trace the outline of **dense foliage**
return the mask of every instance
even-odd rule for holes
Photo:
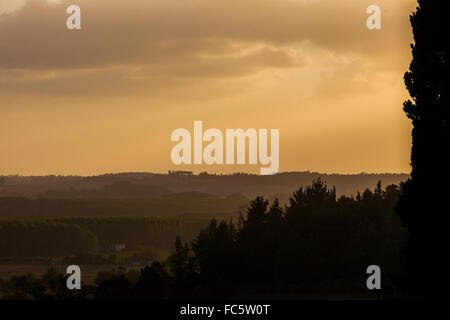
[[[157,249],[167,250],[171,248],[176,235],[181,235],[185,240],[193,239],[198,232],[209,223],[209,218],[180,217],[104,217],[90,218],[75,217],[71,218],[0,218],[0,257],[34,257],[43,256],[54,257],[84,252],[113,251],[116,244],[124,244],[126,249],[135,249],[141,246],[153,247]]]
[[[42,219],[32,220],[18,219],[0,219],[0,257],[42,256],[60,256],[71,252],[84,251],[94,251],[98,250],[98,240],[96,236],[90,232],[88,228],[80,225]]]
[[[271,205],[260,196],[251,202],[246,217],[242,217],[238,224],[213,221],[206,229],[202,230],[192,244],[191,269],[197,278],[196,286],[205,294],[222,295],[245,294],[276,294],[297,293],[367,292],[365,281],[367,265],[375,264],[380,266],[384,275],[384,293],[395,287],[391,275],[401,272],[401,249],[405,241],[405,233],[401,228],[399,219],[392,211],[398,196],[398,186],[390,185],[384,191],[379,184],[374,192],[367,190],[355,198],[343,196],[337,199],[335,189],[329,189],[320,179],[311,185],[296,191],[285,208],[280,207],[276,199]]]

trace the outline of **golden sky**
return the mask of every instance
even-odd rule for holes
[[[170,152],[175,143],[170,141],[171,132],[179,127],[193,131],[193,120],[202,120],[204,129],[251,128],[280,129],[280,171],[307,170],[332,173],[387,172],[409,172],[410,124],[402,111],[402,103],[408,96],[403,83],[403,75],[409,65],[411,36],[409,16],[417,4],[415,0],[196,0],[0,0],[0,174],[38,175],[43,174],[75,174],[88,175],[110,172],[186,170],[216,172],[244,171],[258,173],[260,166],[174,166],[170,158]],[[80,5],[82,13],[82,29],[70,31],[66,27],[66,7],[72,4]],[[371,3],[381,6],[381,30],[368,30],[366,9]]]

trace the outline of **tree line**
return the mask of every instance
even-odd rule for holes
[[[71,218],[0,218],[0,257],[57,257],[71,254],[84,253],[96,253],[101,249],[105,251],[113,250],[116,244],[124,244],[126,249],[134,250],[142,246],[152,247],[157,249],[168,250],[172,247],[175,236],[182,235],[184,239],[193,239],[202,228],[208,224],[209,218],[179,217],[99,217],[91,218],[73,217]]]

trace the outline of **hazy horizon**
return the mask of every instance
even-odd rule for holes
[[[256,175],[260,176],[260,174],[256,172],[243,172],[239,171],[231,172],[210,172],[207,170],[169,170],[165,172],[145,171],[131,171],[109,172],[105,172],[93,174],[63,174],[53,173],[34,175],[26,175],[18,173],[4,174],[0,174],[0,176],[6,177],[10,176],[31,177],[39,177],[54,176],[67,177],[72,176],[87,177],[91,177],[107,175],[134,174],[148,174],[167,175],[169,171],[183,171],[192,172],[193,175],[199,175],[206,172],[209,175],[232,175],[243,174]],[[329,172],[322,172],[307,170],[294,170],[290,171],[281,171],[273,175],[287,174],[292,173],[307,173],[325,175],[359,175],[363,174],[372,175],[410,175],[410,172],[365,172],[351,173]]]

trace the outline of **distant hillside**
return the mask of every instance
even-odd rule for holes
[[[407,179],[410,175],[402,174],[324,174],[306,171],[307,172],[285,172],[270,176],[263,176],[240,173],[228,175],[214,175],[205,173],[194,175],[188,172],[169,172],[169,174],[139,173],[130,173],[108,174],[88,177],[76,176],[0,176],[0,197],[20,197],[58,199],[75,198],[156,198],[173,193],[198,192],[221,196],[228,196],[234,194],[241,194],[249,198],[261,195],[271,198],[275,195],[282,195],[286,196],[302,185],[308,185],[314,180],[320,178],[330,186],[335,186],[339,195],[351,195],[368,188],[373,189],[378,181],[382,180],[382,185],[397,184]]]

